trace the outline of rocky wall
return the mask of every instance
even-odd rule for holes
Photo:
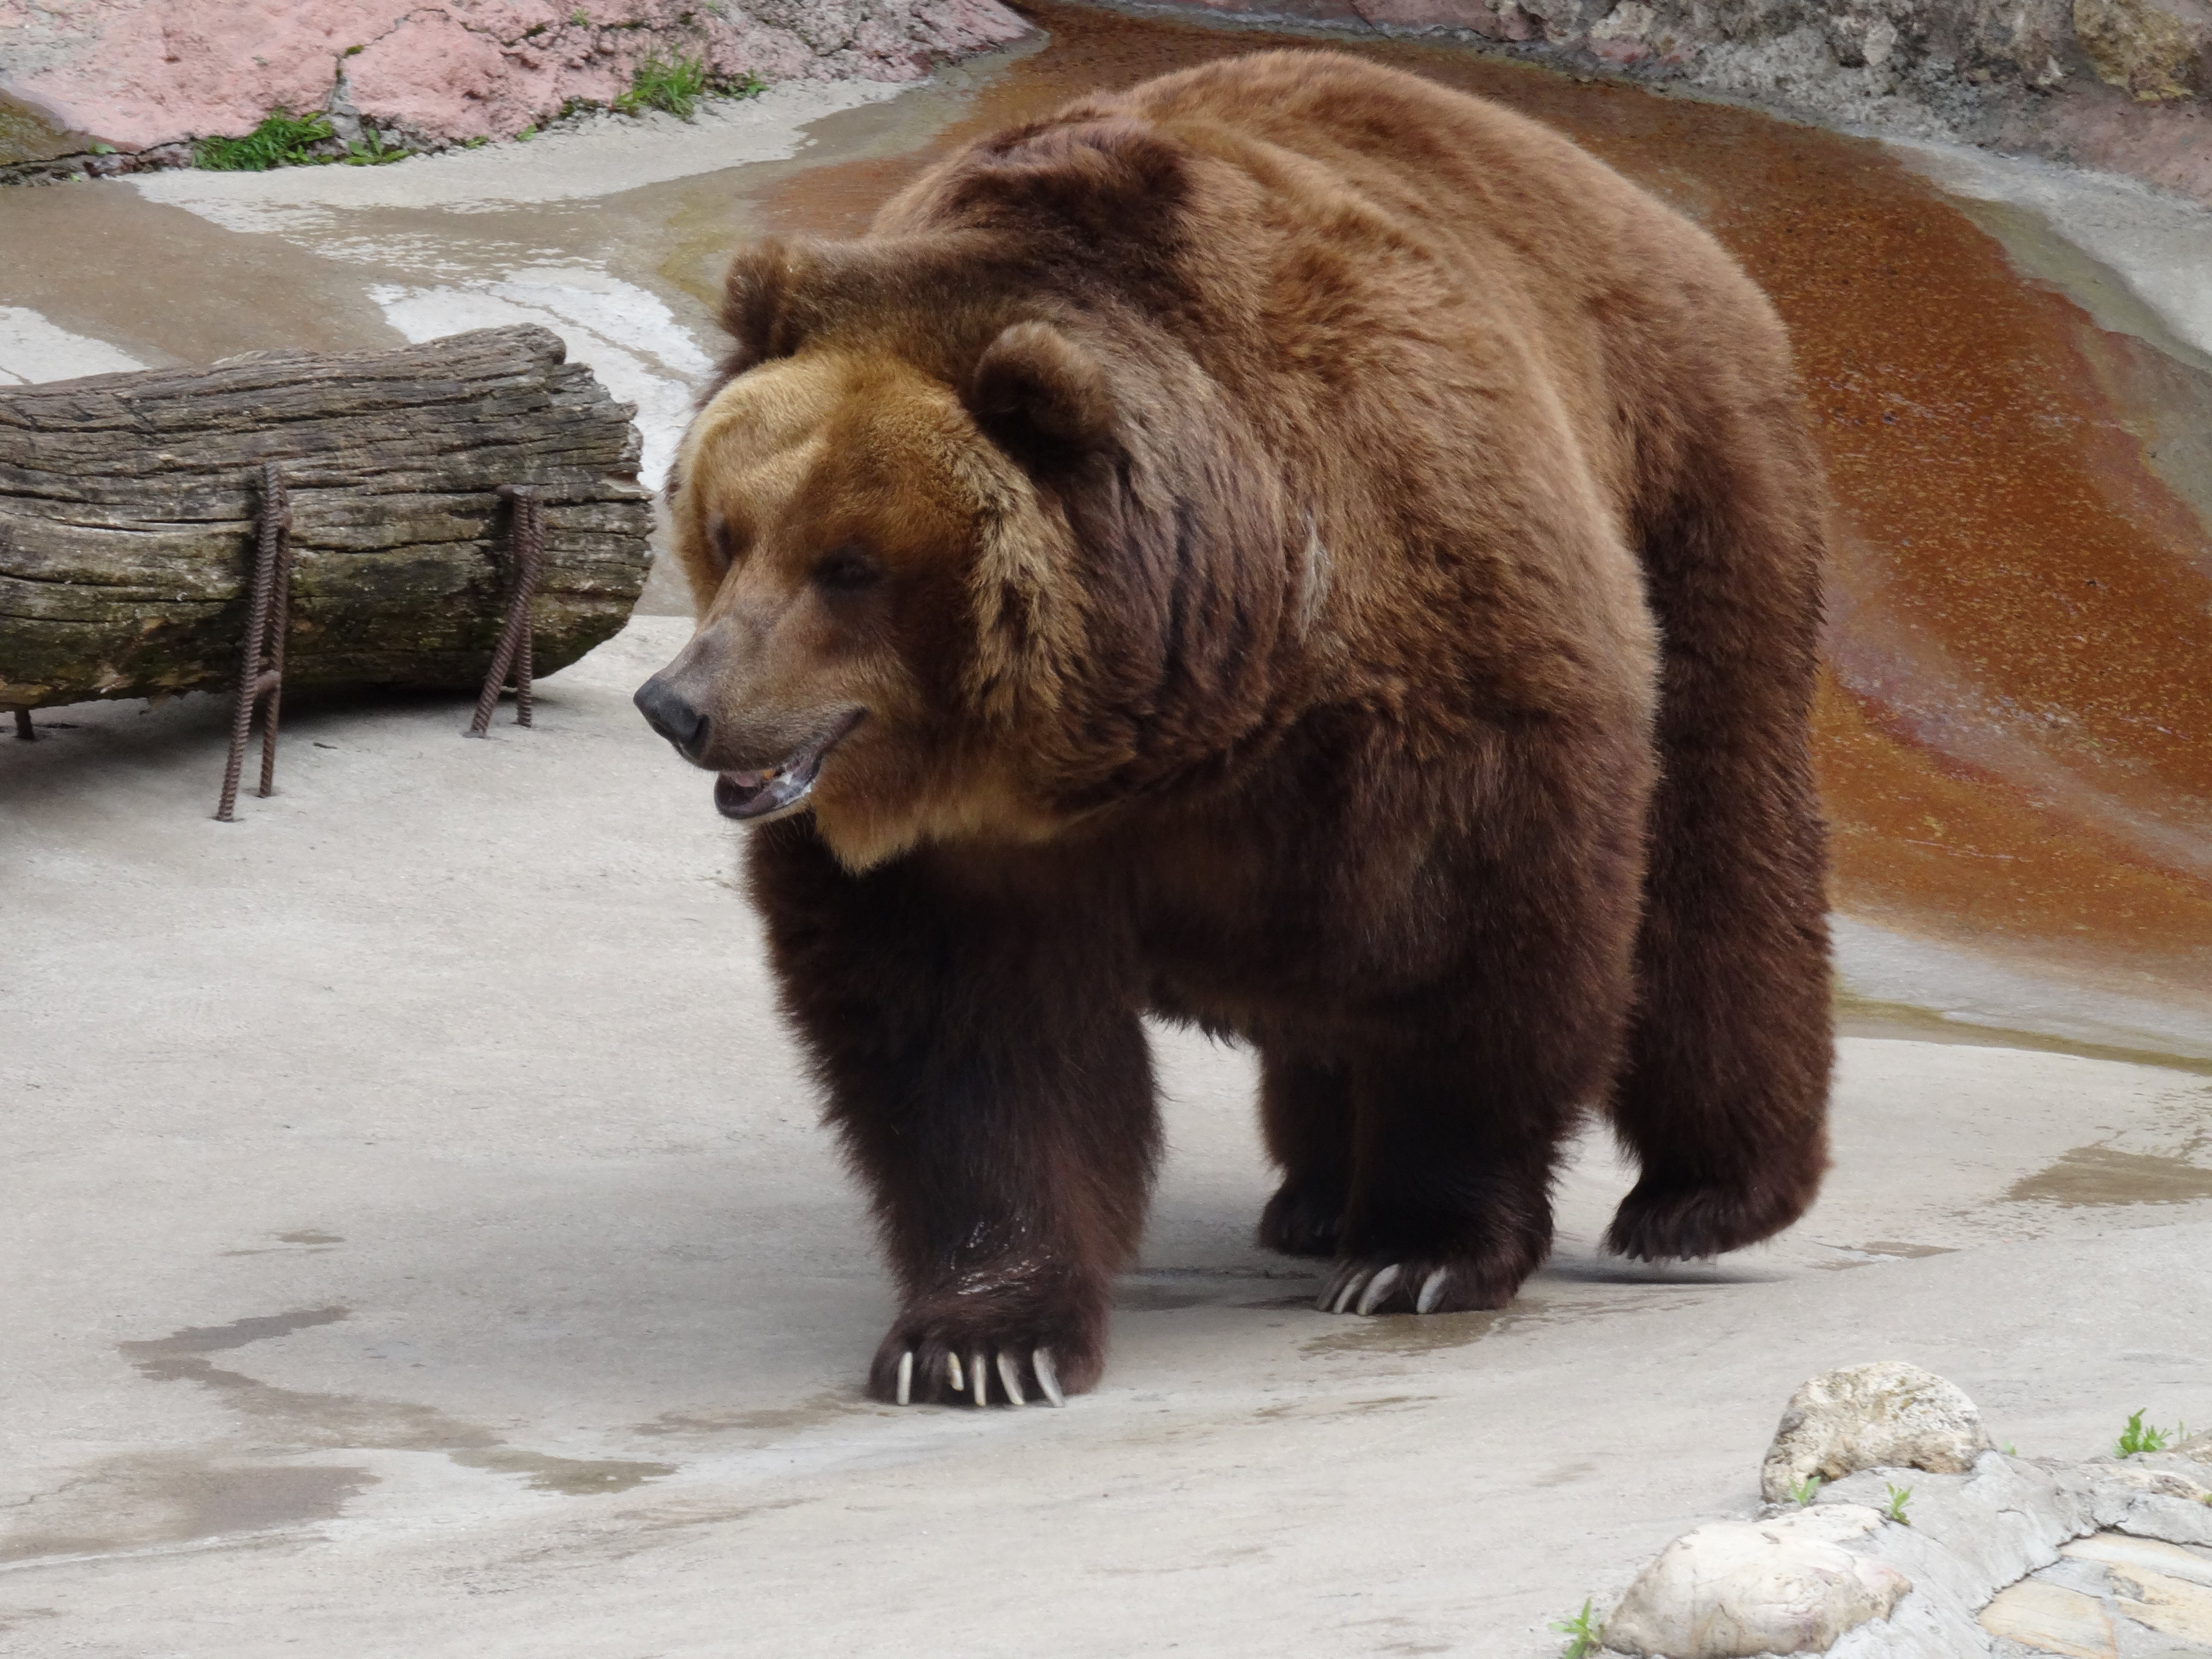
[[[1334,30],[1444,35],[1589,71],[1664,82],[1747,101],[1784,114],[1900,137],[1967,142],[2125,174],[2212,205],[2212,0],[1180,0],[1129,8],[1320,26]]]
[[[937,63],[1014,40],[1029,27],[995,0],[448,0],[432,5],[388,0],[0,0],[0,92],[36,107],[58,125],[133,153],[209,136],[244,134],[273,109],[332,112],[343,131],[367,124],[416,147],[514,136],[577,103],[608,104],[628,88],[646,58],[696,58],[717,80],[915,79]]]

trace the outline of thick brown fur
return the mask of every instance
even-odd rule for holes
[[[1553,1160],[1584,1108],[1602,1107],[1643,1170],[1607,1241],[1632,1257],[1702,1257],[1769,1237],[1805,1210],[1823,1173],[1830,1047],[1822,826],[1807,764],[1824,509],[1782,328],[1765,299],[1709,237],[1548,130],[1498,107],[1342,54],[1275,52],[1170,76],[972,145],[900,194],[854,243],[771,243],[740,256],[729,279],[732,358],[686,441],[672,505],[701,632],[648,690],[697,726],[686,752],[714,770],[762,769],[837,730],[808,810],[754,831],[749,871],[785,996],[878,1215],[904,1304],[871,1378],[885,1399],[911,1352],[914,1398],[950,1397],[952,1356],[1049,1350],[1071,1389],[1098,1376],[1112,1279],[1136,1249],[1158,1139],[1143,1015],[1192,1022],[1258,1049],[1265,1137],[1285,1178],[1261,1225],[1272,1247],[1399,1273],[1376,1311],[1499,1307],[1549,1249]]]

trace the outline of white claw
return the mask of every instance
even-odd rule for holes
[[[914,1353],[910,1349],[902,1352],[898,1364],[896,1395],[896,1404],[903,1407],[911,1403],[911,1388],[914,1368]]]
[[[988,1404],[988,1382],[982,1352],[979,1349],[971,1352],[968,1365],[968,1372],[973,1404],[980,1407]]]
[[[1371,1313],[1387,1297],[1401,1276],[1402,1264],[1393,1263],[1381,1269],[1369,1282],[1357,1305],[1357,1312],[1364,1316]]]
[[[961,1359],[957,1352],[948,1352],[947,1359],[951,1388],[955,1395],[965,1392],[966,1387]]]
[[[1356,1269],[1347,1273],[1341,1289],[1330,1309],[1331,1312],[1344,1313],[1353,1304],[1368,1277],[1364,1271]]]
[[[1425,1315],[1432,1310],[1440,1297],[1448,1275],[1448,1268],[1437,1267],[1431,1272],[1424,1280],[1416,1299],[1415,1312]]]
[[[1053,1407],[1063,1407],[1066,1402],[1058,1381],[1050,1351],[1045,1348],[1034,1350],[1032,1358],[1034,1370],[1041,1389]]]
[[[1000,1350],[996,1356],[996,1368],[1009,1404],[1018,1407],[1026,1404],[1025,1395],[1021,1384],[1017,1364],[1008,1351]]]

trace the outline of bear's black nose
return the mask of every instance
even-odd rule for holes
[[[634,696],[634,702],[649,725],[688,758],[696,762],[704,747],[708,728],[708,719],[695,708],[659,673],[648,679]]]

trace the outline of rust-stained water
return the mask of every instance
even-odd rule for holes
[[[1705,224],[1767,289],[1791,327],[1838,502],[1829,653],[1817,714],[1818,763],[1835,833],[1834,898],[1843,911],[2061,967],[2087,968],[2137,994],[2212,1004],[2212,374],[2202,359],[2098,324],[2064,294],[2024,274],[1984,223],[1871,143],[1620,85],[1586,82],[1456,50],[1405,43],[1333,44],[1504,101],[1555,125]],[[881,200],[932,158],[979,132],[1048,111],[1070,97],[1280,41],[1046,5],[1030,9],[1052,43],[983,82],[958,117],[926,139],[832,166],[792,168],[744,214],[752,229],[836,236],[858,234]],[[695,286],[726,218],[708,212],[680,262]]]

